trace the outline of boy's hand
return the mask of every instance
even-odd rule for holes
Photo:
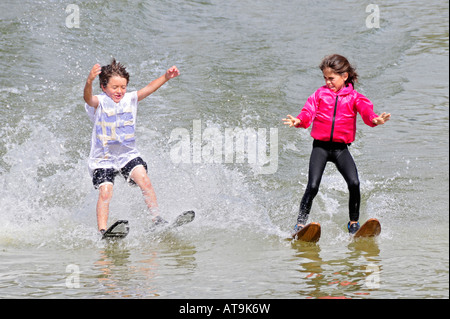
[[[87,104],[92,107],[97,108],[99,104],[98,98],[92,94],[92,84],[97,75],[101,74],[101,67],[99,64],[95,64],[91,70],[89,74],[85,85],[84,92],[84,99]]]
[[[138,97],[138,101],[140,101],[144,99],[151,94],[157,90],[165,83],[169,80],[178,76],[180,73],[176,66],[173,66],[167,70],[166,73],[155,80],[151,82],[146,86],[138,91],[137,93]]]
[[[165,78],[168,80],[177,77],[180,73],[176,66],[173,66],[167,70],[165,76]]]
[[[101,66],[99,64],[95,64],[91,70],[88,77],[88,82],[92,83],[95,79],[101,72]]]

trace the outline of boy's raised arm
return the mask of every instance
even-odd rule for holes
[[[84,99],[87,104],[92,107],[97,108],[99,104],[98,98],[92,94],[92,84],[98,74],[99,75],[101,72],[101,67],[99,64],[95,64],[91,70],[87,79],[86,82],[84,90]]]
[[[173,78],[178,76],[180,73],[176,66],[173,66],[167,70],[165,74],[155,80],[151,82],[146,86],[138,91],[137,93],[139,102],[157,90],[165,83],[169,80]]]

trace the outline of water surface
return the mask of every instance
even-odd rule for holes
[[[398,1],[380,4],[380,28],[369,28],[366,23],[368,2],[352,1],[229,1],[78,1],[79,27],[68,20],[67,1],[3,1],[0,5],[0,115],[3,121],[0,131],[0,298],[287,298],[448,298],[449,214],[448,1]],[[176,64],[183,73],[138,105],[138,144],[145,160],[165,218],[170,220],[183,210],[193,209],[198,213],[195,222],[175,232],[146,233],[148,221],[140,191],[117,180],[109,219],[129,219],[132,230],[128,238],[113,246],[100,241],[96,229],[95,206],[97,194],[90,182],[86,161],[89,151],[91,124],[85,113],[82,92],[88,72],[94,63],[107,64],[113,56],[126,65],[131,75],[129,91],[141,88]],[[351,148],[360,173],[362,195],[361,222],[373,216],[382,222],[382,234],[375,240],[352,242],[346,233],[348,192],[344,180],[332,165],[328,165],[309,220],[322,224],[322,239],[314,245],[285,240],[294,224],[300,200],[307,182],[307,168],[312,141],[308,130],[288,129],[280,120],[287,114],[297,115],[308,96],[324,82],[318,66],[323,56],[334,52],[347,56],[356,66],[361,78],[356,88],[374,102],[376,112],[392,112],[392,120],[382,127],[369,128],[359,119],[357,137]],[[218,160],[206,156],[195,162],[193,152],[187,161],[176,162],[171,154],[177,142],[169,139],[175,130],[188,131],[191,147],[196,132],[215,132],[224,138],[226,129],[265,129],[267,152],[274,145],[277,162],[273,173],[261,174],[259,163]],[[275,143],[270,141],[270,130],[277,133]],[[209,144],[204,134],[201,147]]]

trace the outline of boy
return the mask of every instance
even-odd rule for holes
[[[154,92],[169,80],[180,75],[176,65],[167,70],[165,74],[138,91],[126,93],[129,80],[129,75],[124,66],[113,59],[110,65],[101,67],[96,63],[89,73],[84,90],[85,108],[91,120],[94,124],[91,141],[91,148],[89,160],[89,171],[93,179],[94,188],[99,189],[99,195],[96,209],[98,230],[103,234],[106,230],[109,211],[109,204],[112,199],[114,179],[117,174],[122,174],[130,184],[139,186],[143,194],[145,202],[152,216],[153,222],[158,223],[165,222],[159,215],[156,196],[150,180],[147,174],[147,165],[140,156],[135,144],[135,129],[137,106],[139,102]],[[98,74],[103,95],[92,95],[92,83]]]

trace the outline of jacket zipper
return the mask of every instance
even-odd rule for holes
[[[332,122],[331,133],[330,138],[330,142],[334,141],[333,140],[334,129],[335,123],[335,119],[337,110],[338,96],[336,96],[335,104],[334,108],[334,112]]]

